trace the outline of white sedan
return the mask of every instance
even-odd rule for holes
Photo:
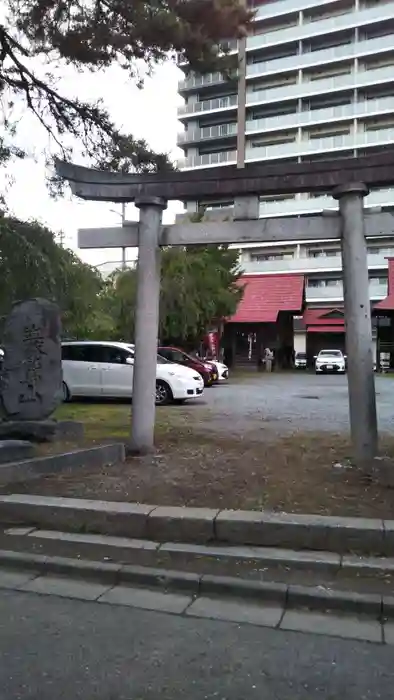
[[[67,401],[75,397],[96,397],[127,398],[132,396],[134,365],[134,346],[126,343],[106,341],[72,341],[62,343],[63,395],[63,400]],[[164,405],[172,401],[179,402],[200,397],[203,393],[204,387],[203,379],[199,373],[189,368],[169,362],[158,355],[156,369],[156,405]]]
[[[315,356],[315,373],[340,373],[344,374],[346,371],[346,356],[340,350],[328,349],[326,350],[321,350],[317,356]]]
[[[227,366],[223,363],[216,361],[217,360],[211,361],[206,361],[205,359],[204,363],[210,365],[215,368],[216,368],[218,377],[218,381],[224,381],[228,379],[229,375],[229,370]]]

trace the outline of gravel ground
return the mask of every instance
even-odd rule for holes
[[[289,512],[366,517],[393,517],[394,492],[351,467],[352,457],[349,435],[347,383],[344,377],[289,373],[285,374],[253,374],[235,377],[230,383],[209,388],[202,398],[183,406],[168,406],[157,411],[156,452],[102,469],[84,467],[4,487],[6,491],[41,493],[47,495],[179,505],[237,508],[264,508]],[[87,440],[128,439],[130,422],[129,407],[125,404],[71,403],[60,408],[59,417],[78,420],[84,422]],[[377,381],[381,431],[380,452],[394,459],[394,436],[391,430],[391,401],[394,380],[378,376]],[[68,451],[73,446],[63,445],[61,450]]]
[[[241,381],[233,380],[206,390],[203,398],[190,408],[196,409],[196,417],[203,422],[206,429],[234,433],[254,433],[261,428],[262,420],[265,427],[282,434],[298,430],[315,432],[347,433],[349,429],[348,389],[346,376],[325,375],[321,376],[304,372],[292,373],[252,374]],[[376,376],[376,388],[379,428],[383,432],[392,432],[394,413],[394,378]]]
[[[338,376],[319,376],[301,373],[253,374],[237,375],[227,383],[208,388],[202,397],[183,406],[173,405],[158,409],[156,427],[156,452],[101,469],[84,467],[42,477],[25,483],[9,484],[0,490],[8,492],[33,492],[47,495],[179,505],[256,509],[263,508],[291,512],[362,517],[393,517],[394,491],[352,468],[352,452],[349,433],[347,378]],[[57,414],[59,418],[78,420],[84,423],[87,443],[116,439],[128,440],[131,410],[127,404],[83,402],[63,405]],[[394,435],[392,429],[392,412],[394,381],[391,377],[376,377],[376,384],[381,438],[379,452],[394,460]],[[64,443],[55,446],[56,451],[68,451],[76,446]],[[43,453],[54,446],[41,447]]]

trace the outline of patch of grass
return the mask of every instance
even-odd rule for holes
[[[63,404],[56,411],[55,418],[59,420],[70,420],[82,422],[84,425],[86,440],[105,440],[116,437],[127,439],[131,417],[130,407],[125,405],[103,404],[96,404],[88,403]]]
[[[130,437],[131,423],[131,407],[129,404],[99,403],[81,403],[62,404],[57,410],[54,417],[59,420],[72,420],[82,422],[84,426],[86,440],[95,441],[106,441],[116,438],[126,440]],[[193,408],[187,407],[169,406],[160,408],[156,412],[156,435],[164,433],[173,425],[187,425]]]
[[[280,436],[263,425],[257,437],[231,435],[231,423],[227,433],[202,430],[205,421],[215,417],[211,409],[195,406],[186,407],[170,406],[157,410],[156,451],[152,455],[130,459],[126,462],[97,470],[86,468],[48,477],[23,485],[13,486],[12,491],[32,491],[41,494],[177,505],[257,509],[265,508],[279,511],[367,517],[391,517],[394,509],[394,492],[368,481],[356,470],[349,466],[351,452],[348,438],[343,434],[300,431]],[[101,442],[113,439],[127,439],[130,428],[130,406],[106,404],[69,404],[58,409],[57,418],[81,420],[85,424],[86,442]],[[394,438],[387,436],[382,441],[382,449],[394,459]]]

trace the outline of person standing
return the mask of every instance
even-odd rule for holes
[[[264,355],[265,362],[265,366],[266,372],[270,372],[272,371],[273,353],[270,348],[266,347]]]

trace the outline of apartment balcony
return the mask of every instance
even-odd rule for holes
[[[394,45],[394,35],[390,35],[382,37],[346,44],[329,48],[266,61],[247,65],[246,78],[253,78],[266,76],[290,70],[297,70],[307,68],[316,65],[323,65],[343,59],[350,59],[371,54],[377,54],[384,51],[392,49]]]
[[[342,258],[340,254],[334,255],[335,254],[317,258],[309,257],[295,257],[291,259],[277,260],[260,260],[244,261],[240,264],[246,273],[266,274],[285,273],[301,273],[332,272],[340,272],[342,269]],[[375,270],[381,269],[386,271],[388,267],[387,256],[380,254],[368,254],[368,268]],[[394,244],[393,246],[393,256],[394,254]]]
[[[312,287],[306,286],[306,301],[310,303],[326,302],[330,301],[335,302],[343,301],[343,285],[340,284],[335,286],[319,287]],[[383,284],[376,283],[371,280],[369,286],[369,296],[372,301],[376,301],[385,298],[387,295],[387,283]]]
[[[394,96],[383,97],[383,98],[367,100],[361,102],[335,106],[322,109],[298,112],[253,120],[247,120],[246,125],[246,134],[258,133],[285,130],[290,128],[303,127],[358,118],[364,118],[368,116],[386,114],[390,114],[394,112]]]
[[[355,88],[361,87],[394,81],[394,68],[390,66],[377,69],[365,71],[359,71],[324,79],[291,84],[279,87],[256,91],[248,90],[246,96],[246,103],[248,106],[266,104],[271,104],[276,101],[292,100],[313,95],[318,95],[347,89],[352,90]]]
[[[298,25],[248,37],[246,50],[255,50],[259,48],[283,44],[287,42],[297,41],[311,37],[316,36],[324,35],[341,30],[350,29],[374,23],[378,20],[381,21],[393,19],[393,3],[387,4],[381,6],[365,9],[310,22],[306,22]]]
[[[224,138],[235,136],[237,135],[237,123],[231,123],[229,124],[225,124],[188,130],[183,132],[178,133],[177,141],[178,145],[189,143],[192,143],[216,139],[220,140]]]
[[[237,78],[237,73],[235,73],[233,77],[227,77],[219,72],[215,72],[202,75],[193,73],[188,77],[178,83],[178,91],[179,93],[197,90],[200,90],[207,87],[219,85],[227,83],[233,83]]]
[[[235,149],[231,151],[223,151],[216,153],[190,156],[186,158],[178,160],[177,164],[180,169],[184,169],[215,166],[220,165],[235,164],[237,159],[237,153]]]
[[[340,151],[348,149],[364,148],[370,146],[389,144],[394,143],[394,128],[387,128],[374,131],[370,131],[358,132],[354,134],[339,135],[330,137],[297,141],[292,142],[258,147],[254,148],[250,146],[246,148],[245,161],[251,162],[284,158],[289,157],[296,157],[316,153],[328,153],[334,151]]]
[[[260,202],[260,218],[276,217],[281,216],[310,215],[319,213],[325,210],[338,210],[338,203],[331,196],[318,196],[320,197],[300,198],[295,198],[283,200],[272,200]],[[388,188],[386,189],[372,192],[364,199],[364,205],[366,208],[380,206],[385,208],[394,207],[394,189]]]
[[[380,115],[386,113],[390,114],[394,112],[394,96],[365,101],[359,103],[343,105],[317,110],[307,111],[254,120],[247,120],[246,125],[246,135],[285,130],[290,128],[303,127],[358,118],[363,118],[367,116]],[[208,140],[220,139],[237,135],[237,127],[235,123],[192,129],[178,133],[178,145],[189,143],[196,143]]]
[[[178,116],[190,116],[196,114],[219,112],[224,112],[227,110],[236,110],[238,102],[238,95],[232,95],[208,100],[190,102],[179,107],[178,108]]]
[[[281,2],[269,3],[259,6],[254,19],[257,21],[264,19],[287,14],[298,11],[304,10],[315,7],[317,3],[316,0],[281,0]],[[320,0],[319,6],[330,5],[334,4],[336,2],[341,2],[341,0]]]

